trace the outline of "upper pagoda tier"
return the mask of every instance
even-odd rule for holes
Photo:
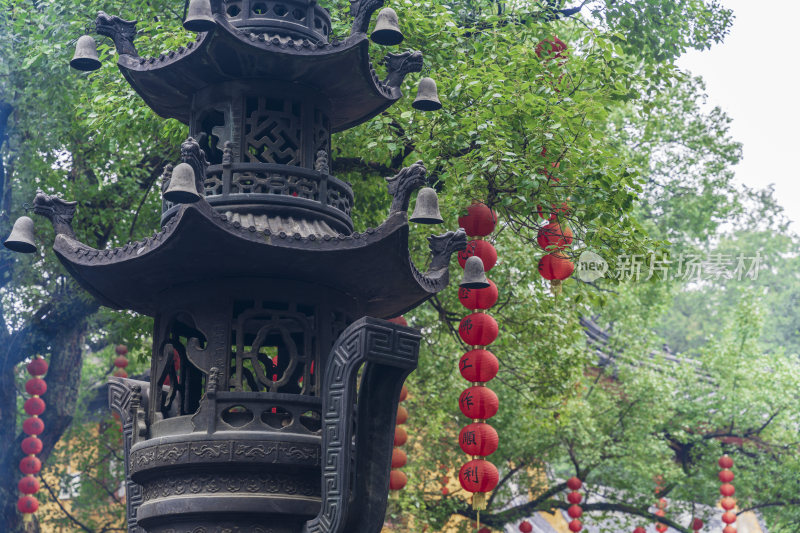
[[[422,53],[410,51],[386,56],[387,75],[383,80],[379,79],[369,60],[367,30],[371,14],[383,4],[382,0],[370,0],[352,3],[355,17],[350,36],[342,41],[330,40],[330,14],[313,0],[214,0],[212,6],[216,29],[198,35],[197,40],[177,50],[149,58],[139,56],[134,45],[135,24],[101,12],[96,20],[97,32],[113,38],[119,54],[118,66],[129,83],[152,109],[161,116],[176,119],[190,126],[192,135],[196,137],[208,119],[197,116],[233,93],[247,92],[250,83],[261,96],[282,93],[284,88],[312,93],[326,116],[328,133],[345,130],[368,120],[389,107],[402,96],[400,86],[406,74],[422,69]]]

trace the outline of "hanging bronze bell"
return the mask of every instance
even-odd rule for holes
[[[418,195],[414,211],[409,219],[411,222],[425,224],[438,224],[443,223],[443,219],[440,215],[438,197],[436,191],[431,188],[427,187],[420,190]]]
[[[34,221],[29,217],[23,216],[18,218],[15,222],[10,235],[4,242],[5,247],[15,252],[24,253],[34,253],[36,249],[34,242]]]
[[[189,31],[198,33],[210,31],[216,27],[216,23],[212,12],[210,0],[190,0],[186,18],[183,23],[184,28]]]
[[[420,80],[418,87],[418,92],[416,98],[412,104],[412,107],[418,110],[425,111],[433,111],[441,109],[442,105],[438,97],[438,91],[435,81],[429,77],[425,77]]]
[[[163,194],[164,198],[170,202],[183,204],[196,202],[200,200],[201,196],[197,191],[194,169],[188,163],[180,163],[173,169],[167,190]]]
[[[97,70],[101,67],[94,38],[88,35],[83,35],[77,40],[75,53],[70,62],[70,66],[76,70],[87,71],[92,71]]]
[[[464,274],[461,283],[458,285],[462,288],[473,289],[482,289],[487,288],[490,286],[485,275],[483,261],[477,256],[471,256],[466,260],[464,268]]]
[[[371,35],[371,40],[377,44],[386,46],[390,46],[399,44],[403,41],[404,37],[399,27],[399,21],[397,13],[391,8],[388,7],[381,10],[377,17],[375,27]]]

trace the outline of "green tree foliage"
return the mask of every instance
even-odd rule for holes
[[[501,289],[500,303],[491,311],[503,329],[493,349],[502,360],[502,373],[491,385],[501,398],[501,412],[492,422],[501,434],[501,447],[493,457],[504,479],[482,518],[496,529],[534,510],[564,507],[563,479],[578,473],[593,491],[607,490],[605,505],[587,506],[587,521],[616,510],[627,524],[650,521],[654,475],[662,475],[675,507],[714,503],[714,459],[724,449],[736,455],[743,503],[764,508],[777,528],[793,532],[792,484],[797,460],[791,445],[793,400],[758,382],[772,380],[789,391],[798,385],[792,360],[777,348],[794,334],[791,318],[775,325],[772,309],[759,309],[752,294],[717,293],[728,307],[712,323],[683,328],[693,362],[665,360],[659,349],[664,340],[674,346],[682,336],[665,325],[685,323],[676,309],[691,305],[695,323],[714,310],[704,291],[685,292],[686,284],[658,278],[649,283],[567,281],[557,298],[537,274],[536,233],[554,208],[569,205],[558,216],[575,230],[574,257],[591,248],[617,267],[620,254],[645,256],[667,250],[754,249],[761,244],[753,233],[713,240],[721,228],[752,218],[747,210],[773,207],[770,194],[736,189],[730,182],[741,148],[729,138],[727,116],[704,105],[702,82],[677,72],[672,61],[687,49],[705,49],[726,35],[733,15],[714,1],[680,0],[499,3],[473,0],[396,3],[408,47],[425,51],[427,73],[437,80],[445,110],[431,115],[411,109],[415,78],[406,79],[404,100],[370,122],[334,137],[333,173],[353,183],[357,199],[354,218],[359,229],[380,224],[389,206],[382,178],[421,158],[435,178],[448,226],[474,200],[486,201],[497,210],[503,223],[493,239],[501,259],[489,275]],[[168,2],[3,2],[0,39],[0,116],[2,160],[2,226],[5,231],[37,189],[81,201],[74,225],[80,239],[98,248],[123,244],[156,229],[160,210],[159,177],[164,164],[175,159],[186,129],[175,121],[157,118],[130,89],[114,67],[114,46],[100,40],[103,69],[85,75],[67,68],[74,42],[100,9],[139,21],[139,53],[151,56],[187,43],[193,37],[181,29],[181,6]],[[113,493],[120,465],[103,462],[119,450],[113,423],[96,440],[98,422],[82,405],[104,373],[94,358],[122,340],[144,357],[151,321],[103,309],[72,283],[46,246],[31,259],[2,254],[3,363],[0,435],[15,436],[17,396],[11,368],[35,352],[49,354],[56,401],[48,399],[46,457],[51,474],[64,478],[68,452],[54,446],[62,433],[81,450],[81,482],[69,511],[41,519],[91,532],[118,528],[121,512]],[[464,383],[454,366],[464,348],[454,331],[464,313],[452,288],[407,317],[427,335],[420,368],[411,378],[411,482],[389,511],[394,520],[413,515],[415,523],[439,528],[454,515],[472,516],[461,490],[442,497],[438,480],[444,471],[452,478],[464,459],[455,440],[462,418],[455,403]],[[587,346],[584,330],[589,317],[613,333],[601,349],[614,363],[597,369],[598,346]],[[778,276],[763,280],[783,310],[791,304],[795,286]],[[13,486],[2,488],[3,518],[11,531],[19,531]],[[0,451],[3,479],[15,479],[19,448]],[[329,2],[338,35],[346,33],[346,1]],[[413,232],[416,257],[424,258],[424,230]],[[788,236],[769,248],[777,258],[794,243]],[[563,55],[544,42],[556,35],[570,47]],[[507,507],[513,495],[531,493],[527,504]],[[50,243],[53,232],[38,224],[37,239]],[[379,66],[383,51],[374,46],[373,63]],[[718,437],[727,430],[741,446]],[[776,217],[771,228],[785,232]],[[688,525],[669,521],[684,532]]]

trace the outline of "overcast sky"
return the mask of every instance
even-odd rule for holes
[[[743,143],[743,160],[736,168],[736,180],[749,186],[762,188],[771,183],[776,184],[776,195],[791,221],[795,232],[800,232],[800,90],[800,62],[798,58],[798,40],[800,13],[800,3],[793,0],[760,1],[748,0],[721,0],[722,4],[734,10],[735,18],[732,30],[723,43],[703,52],[691,52],[680,59],[679,65],[706,80],[710,104],[719,106],[733,118],[731,132],[734,139]]]

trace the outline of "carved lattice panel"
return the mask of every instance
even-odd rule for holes
[[[318,109],[315,109],[314,114],[314,145],[315,147],[314,154],[321,150],[329,154],[330,154],[330,139],[331,135],[330,130],[330,123],[328,117],[323,112]]]
[[[302,165],[301,132],[302,128],[301,113],[301,106],[299,102],[286,101],[263,97],[246,98],[246,116],[244,121],[245,133],[245,160],[251,162],[273,163],[298,166]]]
[[[243,5],[243,0],[224,0],[224,6],[226,15],[229,19],[236,20],[243,18],[244,14],[242,11]]]
[[[241,312],[236,316],[232,343],[234,350],[231,365],[229,391],[262,391],[314,395],[318,395],[318,378],[315,367],[316,349],[313,331],[313,312],[303,313],[292,311],[272,311],[255,306]]]
[[[351,212],[351,197],[343,191],[330,187],[329,186],[326,204],[342,211],[349,216]]]

